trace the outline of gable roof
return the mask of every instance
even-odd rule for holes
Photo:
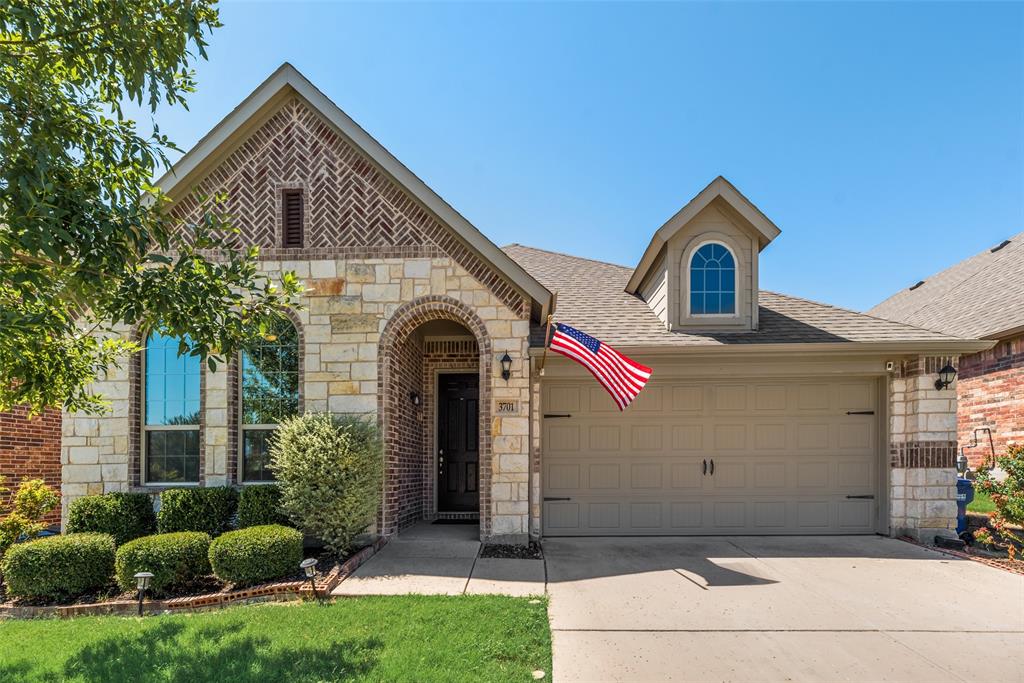
[[[712,349],[732,346],[746,348],[756,345],[819,345],[823,348],[848,349],[855,344],[920,352],[927,348],[955,352],[988,348],[992,343],[974,341],[894,322],[804,299],[765,291],[759,292],[759,329],[752,332],[671,332],[643,300],[624,290],[632,270],[627,267],[514,244],[504,247],[505,251],[551,290],[558,293],[557,320],[576,327],[618,348],[638,347],[676,349]],[[543,345],[543,329],[538,327],[532,344]]]
[[[648,271],[655,262],[664,245],[682,228],[714,200],[720,199],[730,207],[747,223],[753,228],[758,235],[761,250],[780,234],[781,230],[769,219],[733,185],[720,174],[656,231],[642,257],[625,286],[625,292],[636,293]]]
[[[904,322],[961,336],[998,339],[1024,331],[1024,231],[1011,238],[895,294],[868,311],[872,315]]]
[[[546,316],[551,300],[551,293],[429,187],[290,64],[285,62],[221,121],[159,179],[155,185],[174,200],[209,171],[289,97],[298,95],[315,111],[454,232],[470,248],[532,298],[540,312],[540,320]]]

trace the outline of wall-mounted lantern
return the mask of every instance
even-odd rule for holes
[[[512,359],[506,351],[500,360],[501,368],[501,375],[503,380],[507,381],[510,379],[511,373]]]
[[[939,376],[935,383],[936,390],[942,390],[950,386],[956,377],[957,371],[952,365],[947,363],[944,367],[939,370],[938,374]]]

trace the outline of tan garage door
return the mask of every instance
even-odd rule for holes
[[[651,382],[634,405],[621,414],[604,391],[590,380],[545,382],[543,393],[543,527],[546,535],[733,534],[816,534],[874,533],[877,513],[878,429],[876,383],[872,378],[742,382]]]

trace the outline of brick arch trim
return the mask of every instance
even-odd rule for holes
[[[227,362],[227,399],[228,425],[226,475],[229,484],[242,484],[240,463],[242,446],[240,438],[241,424],[241,406],[240,401],[242,376],[241,375],[241,352],[233,355]],[[298,364],[298,414],[305,413],[305,341],[304,326],[297,312],[290,308],[285,308],[281,312],[293,326],[296,332]]]
[[[399,395],[395,380],[394,351],[422,324],[436,320],[449,320],[463,325],[475,336],[479,352],[479,453],[480,529],[482,538],[489,536],[491,525],[490,497],[492,465],[491,430],[491,340],[484,323],[472,308],[454,298],[443,295],[428,295],[409,301],[398,308],[385,326],[378,347],[378,416],[384,448],[384,476],[378,528],[382,535],[391,535],[398,531],[396,520],[388,516],[388,509],[397,494],[396,476],[392,471],[395,464],[395,455],[401,435],[391,418],[399,402],[408,398]]]

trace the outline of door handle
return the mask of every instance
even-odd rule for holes
[[[710,473],[713,477],[715,469],[714,461],[715,460],[711,459],[710,464]]]
[[[553,501],[569,501],[572,499],[569,497],[545,497],[542,499],[546,502]]]
[[[702,462],[702,475],[706,476],[707,474],[707,461],[705,458]]]
[[[847,495],[846,498],[849,499],[867,499],[871,500],[875,499],[875,494],[865,494],[863,495]]]

